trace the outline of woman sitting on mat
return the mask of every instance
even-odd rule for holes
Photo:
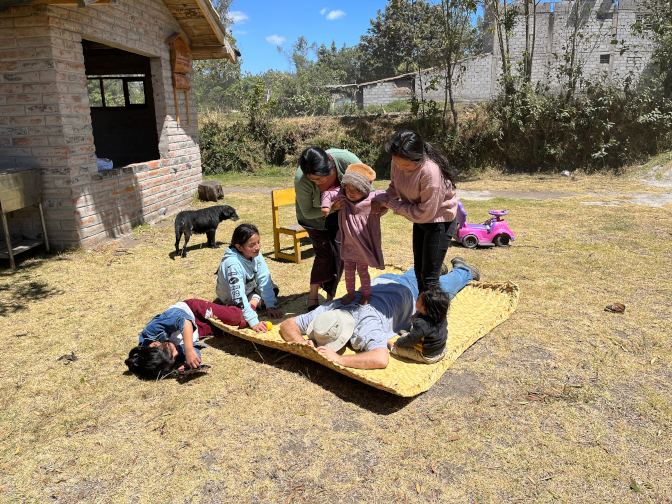
[[[419,294],[416,304],[416,313],[412,318],[412,325],[409,331],[401,330],[399,338],[395,341],[389,340],[387,345],[391,354],[407,358],[416,362],[423,362],[429,364],[433,364],[442,360],[446,352],[447,330],[447,314],[450,303],[449,295],[437,284],[430,284],[425,291]]]
[[[242,310],[244,320],[255,332],[268,332],[268,325],[264,322],[260,322],[257,313],[257,308],[265,306],[267,315],[272,318],[281,318],[283,313],[275,309],[276,296],[279,290],[277,286],[273,284],[268,268],[263,257],[260,253],[260,235],[257,227],[252,224],[241,224],[234,230],[230,246],[226,251],[217,272],[216,293],[222,304],[236,306]]]
[[[139,336],[139,344],[131,350],[125,362],[131,372],[153,378],[169,374],[176,364],[184,364],[186,369],[193,369],[201,364],[200,352],[195,346],[199,339],[222,331],[211,325],[210,318],[215,317],[225,324],[239,326],[244,321],[241,310],[236,307],[228,307],[196,299],[188,299],[171,306],[164,312],[155,316],[145,327]]]

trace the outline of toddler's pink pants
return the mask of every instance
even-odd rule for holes
[[[362,295],[369,296],[371,292],[371,281],[368,269],[368,264],[364,263],[359,263],[347,261],[344,261],[344,272],[346,287],[348,294],[353,294],[355,291],[355,271],[359,274],[361,285]]]

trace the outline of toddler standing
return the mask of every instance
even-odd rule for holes
[[[339,211],[339,225],[341,233],[341,257],[344,262],[344,274],[348,294],[340,301],[345,306],[355,298],[355,271],[359,274],[362,293],[360,304],[365,305],[369,303],[371,298],[370,277],[368,270],[369,266],[379,269],[384,269],[384,263],[381,242],[380,214],[371,212],[371,201],[376,195],[385,193],[385,191],[371,191],[371,184],[376,176],[375,171],[365,164],[359,163],[349,165],[341,181],[341,186],[325,191],[322,195],[322,214],[328,215],[332,207]]]

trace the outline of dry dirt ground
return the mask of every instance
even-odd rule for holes
[[[459,185],[472,223],[484,220],[490,208],[507,208],[509,225],[518,236],[509,248],[469,250],[451,247],[448,257],[461,255],[481,269],[485,280],[513,280],[521,286],[521,301],[512,317],[468,349],[428,392],[407,400],[374,389],[306,360],[231,337],[211,338],[202,358],[213,366],[210,373],[186,379],[142,380],[126,371],[123,361],[146,321],[179,299],[214,297],[214,274],[224,249],[204,249],[205,236],[192,237],[187,259],[175,259],[172,220],[135,229],[134,235],[94,250],[18,256],[19,270],[0,269],[0,340],[6,356],[0,367],[0,502],[245,503],[384,503],[397,502],[516,503],[672,503],[672,205],[642,204],[626,195],[669,196],[669,189],[611,177],[510,177],[494,175]],[[269,195],[257,190],[227,193],[224,201],[261,228],[263,252],[283,297],[305,293],[313,255],[309,242],[304,243],[302,264],[273,261]],[[409,222],[389,215],[382,221],[386,262],[410,268]],[[560,199],[497,198],[490,200],[467,199],[467,191],[564,192]],[[628,305],[625,314],[605,313],[604,306],[617,301]],[[217,240],[224,246],[235,224],[223,222]],[[283,208],[283,220],[292,221],[292,208]]]

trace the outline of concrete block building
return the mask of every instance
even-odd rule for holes
[[[371,82],[360,84],[363,99],[362,103],[364,108],[373,105],[383,106],[395,101],[404,101],[411,98],[416,73],[408,73],[393,77]]]
[[[575,27],[578,25],[581,36],[577,38],[577,58],[583,69],[583,76],[590,78],[601,76],[614,79],[624,79],[630,75],[635,79],[648,69],[652,52],[652,44],[650,40],[632,34],[632,25],[638,22],[646,23],[647,12],[640,0],[569,0],[557,2],[544,2],[537,5],[536,26],[536,38],[531,78],[535,82],[544,82],[557,89],[559,84],[555,77]],[[519,10],[513,32],[509,40],[511,57],[514,62],[521,59],[525,48],[525,21],[521,6],[511,3],[508,8]],[[492,53],[494,58],[500,63],[501,54],[495,30],[484,36],[484,51]],[[491,10],[485,9],[484,16],[486,26],[496,27]],[[501,75],[501,63],[496,69],[495,79]]]
[[[615,79],[623,79],[630,76],[635,80],[648,68],[652,52],[651,40],[633,35],[631,28],[634,23],[639,22],[646,24],[646,13],[640,0],[568,0],[557,2],[544,2],[537,5],[535,46],[532,70],[532,82],[545,82],[554,90],[560,89],[560,84],[556,78],[557,70],[576,23],[580,26],[581,37],[577,37],[577,57],[587,78],[599,76]],[[484,54],[462,60],[458,64],[453,81],[455,101],[459,103],[471,103],[487,101],[498,94],[501,74],[501,54],[492,11],[486,8],[484,12],[486,31],[484,38]],[[363,108],[373,105],[385,105],[396,100],[410,99],[413,91],[418,99],[422,95],[426,99],[441,102],[446,98],[442,76],[437,74],[437,70],[430,68],[418,73],[405,74],[373,82],[359,84],[363,98]],[[516,62],[521,60],[525,49],[525,22],[520,5],[508,1],[507,9],[519,10],[509,42],[511,59],[516,72]],[[429,83],[436,78],[437,82],[433,89],[427,89]]]
[[[219,58],[236,59],[237,53],[227,42],[224,26],[208,0],[0,0],[0,173],[39,168],[42,174],[45,220],[50,242],[57,247],[89,245],[107,240],[130,230],[132,226],[173,213],[189,202],[202,178],[194,88],[185,90],[193,80],[192,60]],[[10,233],[32,239],[42,233],[37,210],[25,209],[9,214]],[[180,60],[182,75],[175,75],[169,42],[179,35],[188,47],[186,59]]]

